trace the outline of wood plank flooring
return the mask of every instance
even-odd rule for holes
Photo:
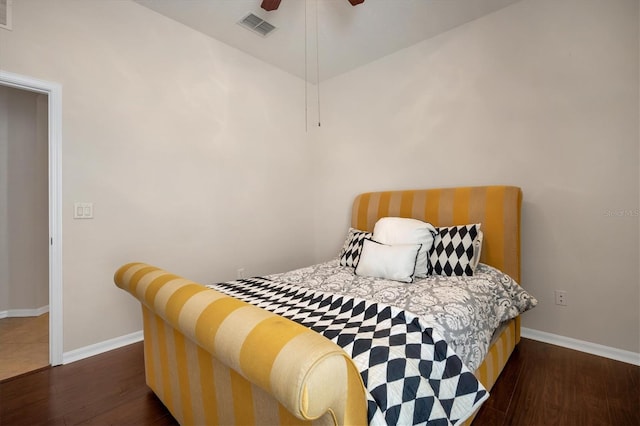
[[[474,426],[525,425],[595,425],[630,426],[640,425],[640,367],[639,367],[523,338],[474,422]],[[142,343],[137,343],[123,348],[63,366],[42,370],[0,382],[0,425],[176,425],[174,418],[145,385]]]
[[[640,367],[560,347],[526,339],[522,339],[491,392],[491,396],[482,407],[473,425],[477,426],[488,425],[494,426],[503,425],[591,425],[640,426]]]
[[[37,317],[13,317],[0,319],[0,380],[45,367],[49,365],[49,341],[48,337],[49,327],[49,314],[46,313]]]
[[[144,377],[143,350],[142,344],[138,343],[66,365],[46,369],[20,376],[0,383],[0,425],[48,425],[105,424],[174,425],[175,421],[162,404],[146,386]]]

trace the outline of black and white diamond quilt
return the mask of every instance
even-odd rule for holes
[[[257,277],[208,286],[219,291],[295,321],[322,334],[343,348],[350,356],[359,370],[368,392],[368,417],[370,425],[458,425],[468,418],[488,396],[488,392],[441,337],[431,328],[425,327],[416,316],[401,309],[376,302],[322,292],[275,282],[265,278]]]

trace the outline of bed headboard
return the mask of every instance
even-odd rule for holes
[[[478,186],[468,187],[389,191],[364,193],[357,196],[353,202],[351,226],[358,229],[372,231],[377,220],[382,217],[390,216],[414,218],[428,222],[436,226],[447,226],[480,223],[484,235],[481,262],[498,268],[520,283],[520,221],[522,194],[520,187],[508,186]]]

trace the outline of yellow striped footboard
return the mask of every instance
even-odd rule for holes
[[[236,424],[240,425],[315,424],[367,424],[366,394],[360,374],[351,360],[342,349],[321,335],[292,321],[148,265],[136,263],[122,266],[116,273],[114,279],[117,285],[139,299],[142,305],[144,328],[145,367],[147,383],[179,422],[184,425]]]

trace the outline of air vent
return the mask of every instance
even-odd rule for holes
[[[277,28],[275,26],[265,21],[261,18],[251,13],[250,13],[237,23],[265,37]]]

